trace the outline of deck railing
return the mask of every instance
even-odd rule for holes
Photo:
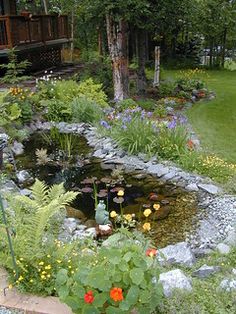
[[[11,48],[17,46],[24,45],[41,42],[44,43],[48,41],[53,40],[65,38],[69,38],[68,21],[68,17],[65,15],[58,16],[54,15],[35,15],[31,17],[19,16],[0,16],[0,49]]]

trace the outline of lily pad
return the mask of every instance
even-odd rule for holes
[[[115,203],[120,204],[124,202],[124,198],[122,197],[117,197],[113,198],[113,200]]]

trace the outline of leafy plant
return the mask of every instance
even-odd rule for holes
[[[162,81],[161,80],[160,85],[158,88],[158,94],[160,98],[171,96],[174,96],[175,92],[176,84],[174,82],[170,81]]]
[[[17,262],[19,277],[17,278],[11,263],[5,230],[0,228],[1,258],[1,265],[5,266],[9,271],[12,279],[12,283],[17,285],[21,290],[47,294],[54,294],[55,272],[62,267],[68,266],[75,244],[64,245],[56,240],[57,232],[58,217],[62,214],[62,219],[64,218],[65,206],[73,201],[77,194],[74,192],[65,192],[62,184],[53,186],[49,188],[37,179],[32,188],[32,194],[31,198],[24,196],[17,196],[9,200],[10,203],[7,209],[9,226],[12,233],[12,240]]]
[[[135,243],[131,234],[125,231],[127,235],[123,236],[123,240],[118,247],[117,245],[119,241],[115,240],[115,246],[103,247],[91,254],[82,254],[77,264],[78,270],[72,275],[65,269],[60,270],[57,276],[56,284],[56,288],[61,299],[65,303],[70,306],[74,313],[102,313],[113,314],[130,313],[133,309],[140,313],[153,313],[161,301],[162,293],[160,286],[157,283],[159,272],[156,263],[156,259],[146,255],[144,247],[140,244]],[[129,236],[131,241],[128,240]],[[120,234],[118,233],[118,239]]]
[[[174,127],[176,128],[169,128],[165,126],[160,127],[157,137],[155,139],[155,144],[153,144],[155,147],[155,151],[161,158],[173,160],[178,160],[181,155],[187,150],[187,146],[188,136],[185,127],[181,126],[182,125],[178,125]]]
[[[31,64],[30,62],[26,60],[19,62],[18,63],[16,52],[17,51],[13,48],[14,49],[10,49],[8,53],[8,58],[9,62],[6,64],[1,64],[0,67],[1,68],[6,70],[6,72],[4,76],[1,80],[1,82],[6,83],[14,84],[29,78],[28,76],[22,76],[25,71]]]
[[[97,103],[92,100],[87,98],[84,96],[85,97],[74,98],[72,102],[71,103],[72,117],[72,121],[75,122],[79,122],[92,123],[99,120],[102,116],[102,112],[101,108]]]
[[[128,123],[124,125],[121,120],[119,123],[114,124],[112,128],[107,132],[110,132],[111,137],[114,138],[120,147],[128,151],[129,154],[137,154],[141,152],[151,154],[153,149],[153,140],[156,135],[155,130],[151,121],[145,118],[139,117],[141,116],[137,116],[133,118]]]
[[[50,100],[45,100],[43,103],[44,107],[46,107],[46,115],[45,115],[48,121],[52,121],[56,122],[67,121],[67,122],[71,120],[71,109],[69,105],[61,100],[56,99],[52,99]]]

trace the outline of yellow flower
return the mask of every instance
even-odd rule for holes
[[[126,214],[125,217],[126,220],[130,222],[132,219],[132,215],[130,214]]]
[[[74,274],[74,271],[72,269],[71,274]]]
[[[35,281],[32,279],[30,279],[30,283],[33,283]]]
[[[43,276],[44,275],[48,273],[46,271],[42,271]]]
[[[151,226],[150,223],[144,223],[143,226],[144,231],[150,231],[151,230]]]
[[[40,266],[44,265],[44,262],[42,261],[40,262],[39,263]]]
[[[143,213],[145,217],[151,216],[149,215],[152,213],[151,209],[147,208],[149,209],[145,209],[145,211]]]
[[[11,284],[9,284],[8,288],[10,291],[13,287],[13,285]]]
[[[50,270],[51,269],[51,265],[49,265],[45,266],[46,271],[47,270]]]
[[[57,260],[58,265],[59,264],[63,262],[61,260]]]
[[[52,276],[49,274],[48,273],[47,278],[50,278]]]
[[[52,256],[48,254],[47,257],[48,258],[50,258]]]
[[[23,258],[21,256],[20,261],[23,261]]]
[[[154,204],[153,207],[156,211],[160,209],[160,204]]]
[[[70,265],[67,267],[70,269],[73,267]]]
[[[41,275],[41,279],[44,279],[42,280],[46,279],[46,276],[45,275]]]
[[[117,195],[121,197],[124,196],[124,191],[123,190],[119,190],[117,194]]]
[[[117,216],[117,215],[116,211],[111,211],[110,216],[112,218],[118,217]]]
[[[24,279],[23,276],[21,276],[17,279],[20,281],[22,281]]]

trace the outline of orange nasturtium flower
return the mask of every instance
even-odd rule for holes
[[[157,255],[157,250],[155,249],[150,249],[152,248],[146,250],[146,256],[153,257]]]
[[[116,302],[118,301],[122,301],[124,299],[123,296],[122,289],[120,288],[115,287],[111,289],[110,292],[110,298]]]
[[[84,300],[85,302],[90,304],[94,302],[94,300],[93,291],[89,290],[84,296]]]

